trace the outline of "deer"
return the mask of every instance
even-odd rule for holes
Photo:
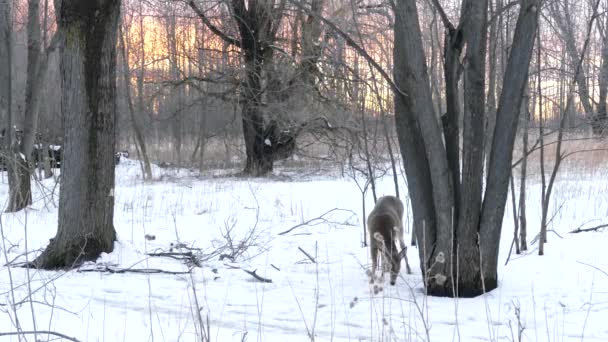
[[[382,266],[380,279],[383,283],[384,273],[390,272],[390,284],[394,286],[400,271],[401,265],[401,258],[405,259],[407,273],[411,275],[411,271],[406,254],[407,250],[403,236],[403,228],[402,219],[404,211],[404,206],[401,200],[394,196],[383,196],[377,200],[375,206],[368,216],[367,222],[367,226],[370,237],[370,251],[372,262],[372,267],[368,274],[370,277],[370,283],[375,282],[375,274],[378,267],[378,257],[380,253],[382,260]],[[398,240],[401,250],[397,251],[395,240]]]

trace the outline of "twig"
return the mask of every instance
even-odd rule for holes
[[[353,211],[345,209],[335,208],[324,213],[318,217],[311,219],[299,224],[294,226],[289,229],[278,234],[279,235],[284,235],[291,232],[292,231],[297,228],[315,223],[317,222],[315,221],[322,221],[316,224],[319,224],[323,222],[327,222],[329,221],[324,218],[324,216],[332,212],[337,211],[342,211],[349,212],[354,215],[356,215]]]
[[[308,253],[300,247],[298,245],[298,249],[307,257],[314,263],[317,263],[315,259],[316,258],[314,258]]]
[[[588,264],[583,262],[577,261],[577,263],[593,268],[599,271],[603,274],[607,276],[608,276],[608,273],[605,271],[593,265]]]
[[[539,240],[540,234],[539,232],[533,239],[532,239],[530,243],[533,245],[534,244]],[[550,229],[546,231],[548,232],[552,232],[553,233],[560,238],[564,239],[563,238],[563,236],[562,236],[553,229]]]
[[[245,272],[249,274],[255,278],[256,279],[262,282],[268,283],[272,283],[272,280],[268,278],[265,278],[260,276],[256,273],[257,269],[253,271],[249,271],[244,269],[241,269]]]
[[[3,336],[27,335],[38,334],[43,335],[43,334],[56,336],[65,339],[69,341],[77,342],[81,341],[77,339],[63,334],[51,331],[21,331],[19,332],[0,332],[0,337]]]
[[[600,229],[608,227],[608,224],[603,224],[594,227],[588,228],[583,228],[585,229],[580,228],[580,227],[574,230],[569,232],[571,234],[585,232],[593,231],[597,231]]]

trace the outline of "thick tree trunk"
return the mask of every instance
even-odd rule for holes
[[[456,290],[460,296],[469,297],[480,294],[483,287],[481,278],[479,245],[477,236],[482,202],[482,186],[484,159],[483,137],[484,139],[485,95],[487,17],[487,0],[476,0],[463,3],[464,8],[463,13],[466,18],[466,24],[462,27],[467,47],[466,56],[467,63],[465,67],[463,128],[462,179],[459,202],[457,216],[456,234],[457,276],[458,280]]]
[[[462,163],[450,162],[449,146],[444,146],[440,128],[435,118],[422,46],[416,4],[414,0],[399,0],[395,5],[394,78],[398,89],[395,93],[395,116],[410,194],[423,275],[427,294],[439,296],[476,296],[497,287],[497,260],[501,229],[511,170],[512,152],[522,98],[538,20],[538,0],[523,1],[506,70],[497,116],[496,133],[493,138],[486,193],[482,201],[484,118],[487,1],[464,0],[461,25],[455,30],[449,22],[438,1],[434,1],[450,33],[448,41],[453,47],[446,52],[458,52],[453,44],[460,33],[467,44],[467,62],[465,78],[465,103]],[[452,66],[446,74],[453,92],[457,94],[457,69]],[[454,189],[461,180],[451,178],[455,173],[451,166],[462,164],[463,175],[459,196]],[[449,137],[449,124],[456,119],[447,117],[444,129],[446,144],[453,143],[454,138]]]
[[[488,175],[479,230],[481,258],[481,268],[484,291],[488,291],[497,287],[497,268],[500,239],[511,170],[514,143],[520,112],[520,108],[528,77],[528,69],[532,54],[540,9],[540,0],[523,0],[520,4],[520,10],[505,73],[497,114],[497,119],[495,133],[493,138]]]
[[[419,250],[422,269],[428,294],[450,297],[453,293],[453,274],[452,255],[454,250],[452,221],[454,202],[452,180],[445,147],[440,126],[433,109],[433,105],[422,42],[417,9],[415,0],[398,0],[395,7],[394,77],[396,85],[406,94],[395,93],[395,107],[396,121],[408,184],[409,192],[412,196],[415,229]]]
[[[253,176],[263,176],[272,171],[274,158],[267,147],[273,143],[264,137],[266,131],[262,106],[262,100],[264,92],[263,77],[265,63],[272,63],[272,48],[268,45],[273,43],[281,17],[273,18],[273,7],[267,3],[258,0],[247,3],[243,0],[231,0],[232,6],[238,25],[240,36],[240,46],[242,50],[246,76],[242,86],[242,100],[241,104],[243,132],[246,150],[246,162],[244,173]]]
[[[273,165],[272,155],[266,154],[264,146],[266,142],[264,136],[265,129],[264,120],[261,107],[262,83],[260,77],[262,70],[262,64],[258,57],[250,56],[252,57],[245,57],[246,73],[246,81],[243,87],[242,116],[242,122],[244,138],[246,150],[246,163],[244,171],[245,174],[255,176],[262,176],[272,171]]]
[[[113,225],[114,195],[114,163],[116,104],[116,37],[120,8],[120,0],[102,0],[94,2],[85,2],[74,0],[63,0],[57,10],[59,31],[64,37],[64,46],[61,54],[62,94],[62,103],[64,134],[64,153],[60,191],[58,232],[46,249],[32,264],[36,267],[50,269],[73,267],[84,261],[97,259],[102,252],[111,252],[117,236]]]

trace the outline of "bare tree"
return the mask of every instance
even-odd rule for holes
[[[10,164],[11,148],[13,137],[12,120],[13,122],[12,107],[12,5],[12,1],[0,1],[0,118],[1,122],[6,123],[0,126],[0,169],[8,168],[9,172],[9,186],[14,182],[14,178],[10,171]]]
[[[454,38],[463,39],[466,46],[467,62],[464,67],[465,83],[465,110],[463,114],[462,180],[458,175],[454,160],[449,151],[453,147],[454,139],[446,135],[435,116],[422,42],[416,0],[400,0],[395,2],[394,78],[397,90],[395,94],[395,117],[413,211],[414,223],[419,249],[423,277],[428,294],[442,296],[475,296],[497,287],[497,261],[501,229],[507,197],[515,135],[538,21],[540,0],[521,0],[519,15],[508,60],[496,116],[496,125],[492,142],[485,194],[482,195],[484,120],[486,38],[487,32],[487,1],[464,0],[462,5],[461,22],[455,31],[448,31]],[[453,27],[438,2],[435,2],[446,26]],[[454,124],[454,118],[448,118],[448,124]]]
[[[114,156],[116,125],[116,54],[117,32],[120,13],[120,0],[101,0],[93,2],[84,2],[76,0],[55,1],[58,24],[58,30],[64,43],[61,54],[62,108],[64,115],[64,153],[60,191],[58,232],[44,251],[32,264],[36,267],[50,269],[71,267],[84,261],[96,259],[103,252],[112,252],[116,235],[113,223],[114,205]]]
[[[144,112],[143,99],[143,71],[145,68],[143,57],[140,59],[140,74],[137,79],[138,91],[138,96],[137,109],[135,109],[130,83],[131,77],[131,70],[129,64],[129,50],[126,42],[124,33],[121,26],[119,26],[119,34],[120,38],[119,43],[120,48],[123,59],[123,76],[125,84],[125,92],[128,109],[130,116],[131,125],[134,133],[138,151],[143,159],[141,160],[144,179],[148,180],[152,178],[152,172],[145,139],[140,125],[137,116],[142,117]],[[140,53],[143,56],[144,49],[142,45]],[[143,15],[140,14],[140,20],[143,19]],[[144,31],[140,28],[140,35]],[[141,38],[141,45],[145,41]],[[140,26],[143,26],[140,21]]]
[[[283,14],[286,0],[281,0],[277,3],[273,0],[255,0],[246,2],[245,0],[234,0],[230,1],[231,10],[239,33],[238,39],[223,32],[211,22],[195,2],[191,0],[187,3],[196,13],[210,30],[227,43],[241,49],[245,73],[241,88],[241,113],[244,139],[246,150],[246,163],[244,171],[246,174],[258,176],[271,172],[275,156],[269,152],[272,144],[265,138],[267,130],[263,112],[264,76],[264,65],[272,62],[274,51],[273,47]]]
[[[603,29],[600,29],[601,41],[601,61],[599,75],[599,97],[598,101],[597,112],[592,121],[592,127],[594,135],[598,136],[605,135],[608,131],[608,113],[607,109],[608,87],[608,16],[605,16],[605,20],[603,24]],[[597,26],[602,27],[602,24]]]
[[[31,167],[29,164],[31,158],[38,120],[36,104],[38,103],[41,90],[45,81],[40,79],[41,73],[40,67],[41,43],[41,38],[39,0],[30,0],[28,3],[28,21],[27,26],[28,54],[25,107],[25,114],[22,139],[20,139],[19,150],[21,158],[16,158],[15,181],[10,189],[9,203],[8,210],[13,212],[21,210],[32,203],[31,184]]]
[[[569,63],[572,70],[576,69],[579,57],[576,37],[575,32],[576,28],[571,11],[572,4],[570,0],[564,0],[560,1],[550,1],[548,5],[549,12],[554,19],[556,26],[560,33],[566,47]],[[584,110],[586,118],[591,119],[594,117],[594,112],[587,82],[587,77],[584,69],[581,67],[575,79],[578,90],[579,98]],[[566,128],[574,128],[574,120],[572,108],[566,108],[565,115],[567,115],[566,124]]]

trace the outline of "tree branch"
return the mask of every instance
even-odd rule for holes
[[[298,249],[310,260],[314,263],[317,263],[315,259],[308,253],[300,247],[298,245]]]
[[[210,30],[211,31],[223,40],[229,44],[236,46],[240,48],[242,43],[237,39],[228,35],[223,32],[213,24],[200,8],[195,4],[194,0],[190,0],[186,2],[193,10],[195,13]]]
[[[366,52],[364,48],[354,41],[355,40],[342,30],[334,23],[326,18],[313,12],[307,8],[297,0],[290,0],[288,1],[312,17],[316,17],[326,25],[333,31],[343,38],[347,44],[363,57],[367,62],[371,64],[376,71],[379,72],[382,77],[396,93],[398,93],[403,96],[408,97],[408,95],[395,84],[393,80],[383,68]]]
[[[602,229],[608,227],[608,224],[604,224],[593,227],[587,228],[580,228],[580,227],[574,230],[569,232],[571,234],[581,233],[584,232],[597,231],[600,229]]]
[[[327,222],[327,220],[323,217],[326,215],[332,212],[337,211],[342,211],[349,212],[354,215],[354,212],[344,209],[334,208],[324,213],[318,217],[311,219],[307,221],[294,226],[291,228],[278,234],[279,235],[284,235],[291,232],[292,231],[297,228],[303,226],[308,225],[316,221]]]
[[[455,30],[454,26],[450,21],[446,13],[441,5],[438,0],[432,0],[431,2],[436,9],[439,14],[441,18],[445,28],[449,30]]]
[[[40,335],[51,335],[65,339],[69,341],[77,342],[81,341],[77,339],[63,334],[51,331],[20,331],[18,332],[0,332],[0,337],[3,336],[10,336],[31,335],[37,334]]]

